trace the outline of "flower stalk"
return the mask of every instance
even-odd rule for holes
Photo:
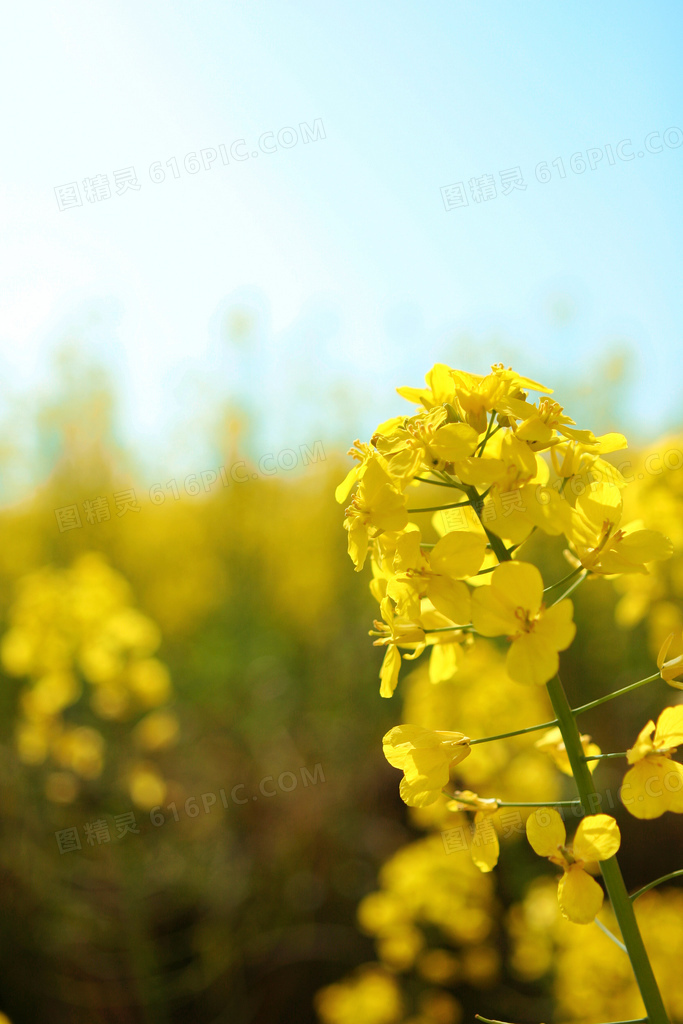
[[[648,1024],[669,1024],[661,995],[642,938],[616,855],[600,863],[601,870],[608,896],[622,935],[646,1011]],[[581,801],[586,806],[599,805],[600,800],[590,772],[585,761],[579,732],[561,680],[558,675],[547,683],[547,690],[556,715]]]

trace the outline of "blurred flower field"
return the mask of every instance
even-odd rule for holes
[[[501,851],[497,872],[479,871],[468,812],[445,801],[407,808],[399,797],[396,771],[383,759],[381,738],[399,719],[427,729],[463,730],[470,736],[512,731],[553,717],[545,689],[510,681],[499,641],[478,640],[459,669],[439,648],[414,666],[404,661],[394,702],[377,695],[383,652],[368,644],[368,624],[377,612],[368,570],[361,579],[351,571],[334,492],[350,461],[326,443],[326,456],[296,470],[180,498],[61,532],[54,510],[127,488],[145,493],[129,455],[115,442],[108,395],[94,391],[74,405],[41,411],[43,436],[53,456],[49,472],[28,497],[3,507],[0,557],[1,659],[0,792],[0,939],[3,961],[0,1006],[12,1023],[197,1022],[320,1021],[324,1024],[461,1024],[478,1012],[511,1021],[599,1022],[644,1016],[627,957],[596,925],[573,925],[558,912],[554,868],[534,855],[524,835],[527,812],[501,808],[491,816]],[[673,435],[643,449],[604,456],[634,478],[624,493],[625,514],[672,539],[674,558],[652,564],[652,574],[589,579],[573,596],[579,638],[562,656],[564,681],[574,706],[657,671],[656,656],[666,636],[683,630],[683,455],[683,439]],[[564,800],[574,796],[558,750],[533,733],[482,746],[453,770],[461,791],[499,799]],[[596,768],[622,835],[620,861],[630,891],[680,867],[681,834],[677,815],[637,822],[618,801],[624,765],[607,760]],[[639,898],[636,911],[672,1021],[683,1021],[678,965],[683,951],[683,895],[673,882]],[[580,726],[606,750],[626,750],[647,719],[680,696],[661,680],[583,718]],[[550,580],[566,575],[562,537],[532,538],[524,550]],[[221,464],[250,457],[248,427],[214,438]],[[606,905],[599,918],[612,931],[616,926]],[[666,657],[682,653],[677,640]]]

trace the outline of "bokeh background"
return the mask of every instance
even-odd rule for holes
[[[498,360],[548,383],[580,426],[625,432],[632,444],[631,513],[672,536],[678,555],[655,579],[633,585],[589,584],[576,595],[580,638],[565,658],[565,684],[578,702],[650,673],[660,639],[683,621],[681,463],[643,460],[681,449],[681,15],[678,4],[397,4],[202,3],[26,3],[8,12],[2,41],[3,133],[9,155],[1,168],[0,383],[0,904],[0,1008],[13,1023],[322,1021],[326,1024],[458,1023],[478,1012],[512,1021],[594,1021],[641,1016],[621,955],[598,930],[564,927],[522,836],[507,836],[497,877],[477,875],[466,853],[447,856],[434,822],[407,813],[378,741],[385,730],[424,705],[425,669],[405,678],[392,702],[378,697],[379,655],[366,637],[375,605],[348,559],[334,487],[346,472],[349,443],[406,406],[393,389],[418,382],[435,360],[481,373]],[[670,814],[644,827],[621,812],[624,871],[631,889],[680,866],[681,832]],[[476,679],[457,690],[445,681],[433,711],[473,730],[547,713],[538,695],[518,694],[510,708]],[[683,942],[680,892],[673,888],[639,901],[657,970],[674,995]],[[677,695],[661,685],[585,722],[605,749],[623,750],[645,719]],[[522,742],[507,749],[511,767],[488,764],[487,784],[560,791],[563,780]],[[550,581],[563,575],[561,549],[551,543],[532,552]],[[505,194],[500,172],[517,169],[524,185]],[[619,788],[619,769],[601,765],[604,787]]]

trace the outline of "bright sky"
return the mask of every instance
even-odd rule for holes
[[[681,272],[683,129],[680,56],[683,9],[679,3],[435,2],[314,3],[310,0],[236,0],[77,2],[27,1],[6,8],[0,50],[4,160],[0,169],[0,368],[5,391],[42,393],[50,384],[49,354],[64,337],[76,338],[114,370],[123,400],[123,430],[145,461],[153,461],[221,395],[239,395],[251,404],[266,450],[337,436],[354,438],[400,408],[394,386],[417,383],[434,360],[445,359],[482,373],[495,357],[551,383],[564,373],[588,382],[603,352],[629,347],[636,362],[631,396],[636,425],[648,434],[681,420],[683,295]],[[234,305],[252,309],[256,325],[240,346],[220,327]],[[88,203],[83,180],[107,174],[112,197]],[[83,205],[60,210],[54,189],[76,181]],[[440,188],[463,181],[468,205],[446,209]],[[476,203],[467,183],[491,174],[497,195]],[[116,195],[113,172],[132,167],[141,187]],[[500,172],[520,168],[526,186],[502,195]],[[299,126],[321,118],[325,136],[303,143]],[[211,167],[189,174],[184,157],[202,150]],[[271,136],[287,125],[297,132],[270,154]],[[154,184],[148,169],[157,160],[167,177]],[[210,153],[223,144],[229,163]]]

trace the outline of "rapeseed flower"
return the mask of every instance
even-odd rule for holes
[[[465,759],[470,753],[469,738],[460,732],[428,730],[416,725],[399,725],[387,732],[383,739],[384,755],[391,765],[405,772],[400,787],[401,798],[410,806],[425,806],[436,801],[450,778],[450,768]]]
[[[572,620],[573,604],[568,598],[548,608],[543,603],[543,581],[539,570],[531,564],[511,561],[499,565],[491,575],[491,585],[476,589],[472,599],[472,617],[475,630],[483,636],[491,637],[505,635],[510,642],[505,666],[510,677],[517,682],[544,684],[555,675],[559,666],[559,652],[566,649],[572,641],[577,630]]]
[[[598,814],[585,817],[578,826],[571,849],[566,844],[566,830],[560,814],[555,809],[543,808],[529,816],[526,825],[527,838],[537,855],[545,857],[564,870],[558,886],[558,901],[563,915],[577,924],[586,924],[592,922],[602,907],[604,897],[602,887],[585,871],[584,864],[608,859],[616,853],[620,845],[620,832],[615,820],[610,815]]]
[[[627,752],[627,760],[631,767],[624,777],[621,793],[621,800],[633,816],[642,819],[657,818],[667,811],[683,814],[683,766],[672,759],[672,755],[683,741],[683,705],[664,708],[655,725],[651,719],[641,731],[634,745]]]

